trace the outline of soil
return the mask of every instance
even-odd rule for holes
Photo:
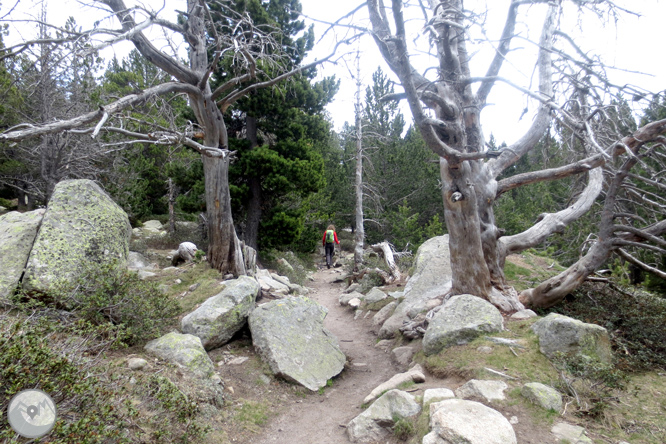
[[[222,353],[247,356],[250,360],[242,365],[219,365],[219,372],[227,388],[231,387],[234,393],[229,396],[237,406],[249,402],[253,405],[263,405],[266,409],[266,420],[253,423],[240,420],[237,412],[235,418],[223,425],[225,438],[233,443],[266,444],[349,444],[345,425],[362,411],[363,399],[378,385],[404,370],[392,362],[390,351],[377,347],[378,340],[376,334],[372,331],[371,316],[354,319],[354,311],[340,305],[338,299],[345,286],[340,280],[341,270],[323,268],[314,273],[314,282],[307,283],[312,292],[308,295],[329,310],[324,324],[339,340],[341,349],[347,357],[348,364],[342,373],[332,381],[332,385],[315,393],[298,386],[268,377],[270,373],[253,352],[249,338],[242,338],[223,349],[210,353],[214,363],[223,358]],[[544,444],[557,442],[548,430],[549,426],[534,423],[528,413],[518,404],[507,403],[503,406],[492,406],[509,418],[516,416],[521,419],[514,427],[520,444]],[[414,395],[421,395],[426,388],[445,387],[454,390],[466,381],[455,376],[440,380],[426,373],[426,382],[409,388]],[[403,442],[390,434],[381,444],[395,444]]]

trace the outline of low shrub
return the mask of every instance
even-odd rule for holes
[[[631,293],[612,284],[602,283],[586,283],[564,301],[550,310],[590,323],[594,323],[605,327],[609,333],[619,368],[626,371],[641,371],[657,368],[666,368],[666,341],[664,341],[664,325],[666,325],[666,299],[644,292],[635,290]]]
[[[114,325],[125,344],[131,345],[141,340],[157,336],[167,323],[181,311],[178,303],[161,292],[155,283],[141,280],[137,274],[119,266],[114,261],[104,264],[89,264],[76,279],[56,281],[47,296],[60,308],[64,307],[77,317],[97,326],[108,324]],[[31,303],[30,296],[20,294],[17,299]]]

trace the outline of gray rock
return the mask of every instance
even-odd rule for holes
[[[142,228],[146,230],[158,231],[162,230],[163,226],[163,225],[160,221],[156,220],[148,220],[150,221],[146,221],[142,224]]]
[[[174,254],[172,256],[171,262],[173,266],[177,266],[181,263],[188,263],[193,261],[198,250],[195,244],[191,242],[183,242],[179,244],[178,251]]]
[[[130,251],[128,255],[128,268],[131,270],[152,269],[156,269],[156,264],[150,263],[141,253],[135,252]]]
[[[343,370],[346,358],[340,349],[336,337],[323,327],[323,322],[327,312],[324,307],[305,297],[296,297],[268,302],[258,307],[248,316],[254,346],[264,362],[268,363],[273,373],[286,379],[300,384],[313,391],[325,386],[328,380],[337,375]]]
[[[62,280],[71,281],[81,274],[89,264],[101,264],[115,262],[119,268],[126,269],[129,252],[129,241],[132,233],[127,214],[94,182],[89,180],[68,180],[57,183],[49,203],[29,258],[24,278],[24,288],[39,293],[48,292],[54,282]]]
[[[430,420],[431,432],[423,438],[423,443],[434,444],[449,444],[453,443],[478,444],[517,444],[517,440],[512,426],[509,422],[501,413],[478,402],[456,399],[448,399],[430,405]]]
[[[148,342],[144,348],[147,352],[178,366],[196,375],[208,378],[214,373],[214,366],[206,352],[199,338],[195,336],[187,334],[181,334],[177,332],[172,332],[152,341]]]
[[[386,293],[374,286],[368,293],[364,295],[361,299],[365,308],[369,310],[379,310],[391,301]]]
[[[432,319],[429,324],[423,339],[423,348],[426,355],[436,354],[445,348],[450,346],[464,344],[485,333],[498,332],[503,329],[503,319],[498,309],[487,301],[472,295],[459,295],[450,298]]]
[[[508,389],[508,385],[503,381],[489,380],[476,380],[472,379],[459,388],[455,391],[456,397],[463,399],[475,398],[480,399],[486,402],[500,401],[505,399],[504,391]]]
[[[425,382],[425,378],[422,367],[418,364],[417,364],[406,372],[397,374],[392,377],[387,381],[381,384],[371,391],[369,395],[364,398],[363,403],[366,404],[372,402],[379,397],[385,392],[397,388],[403,384],[412,382],[417,383]]]
[[[413,357],[415,353],[415,349],[409,346],[395,347],[391,352],[391,357],[394,363],[402,370],[406,370],[411,362]]]
[[[6,207],[2,206],[0,206],[0,215],[4,214],[8,212],[8,209]]]
[[[521,395],[532,401],[534,403],[547,410],[551,409],[559,413],[562,409],[562,395],[555,389],[549,386],[539,383],[534,382],[532,383],[528,383],[523,386],[521,390]]]
[[[138,269],[137,273],[140,279],[143,280],[144,280],[151,277],[155,277],[157,274],[153,272],[148,271],[143,269],[139,270]]]
[[[142,370],[146,367],[147,363],[148,362],[144,359],[140,358],[132,358],[128,360],[128,367],[132,370]]]
[[[606,328],[593,324],[588,324],[572,318],[554,313],[552,313],[532,325],[532,329],[539,338],[539,346],[542,353],[551,359],[561,353],[565,355],[574,355],[578,353],[610,363],[612,358],[609,336]]]
[[[572,444],[593,444],[593,441],[585,435],[585,429],[582,427],[573,425],[566,423],[561,422],[556,424],[552,427],[551,431],[555,436],[559,440],[564,440]]]
[[[30,212],[22,213],[14,211],[0,216],[0,271],[0,306],[4,305],[17,288],[25,268],[38,231],[46,210],[41,209]]]
[[[359,308],[361,306],[362,302],[360,298],[353,298],[349,301],[348,306],[351,308],[355,310]]]
[[[344,291],[344,293],[350,293],[356,291],[361,288],[361,286],[360,284],[355,282],[350,285]]]
[[[355,291],[348,293],[344,293],[339,297],[339,301],[340,305],[344,306],[348,306],[349,305],[349,301],[356,298],[360,301],[363,296],[361,293]]]
[[[381,327],[386,321],[393,313],[398,304],[398,301],[392,301],[379,310],[373,317],[372,320],[373,331],[378,332]]]
[[[378,399],[367,409],[362,413],[350,421],[347,426],[347,431],[350,441],[354,443],[375,443],[387,437],[390,433],[390,427],[392,427],[397,419],[413,417],[419,413],[421,408],[412,395],[406,392],[398,390],[390,390]]]
[[[278,281],[273,278],[268,270],[261,269],[254,275],[261,287],[261,290],[270,293],[282,294],[284,295],[289,294],[290,290],[288,286]]]
[[[443,400],[455,398],[455,394],[452,390],[445,388],[436,388],[432,389],[425,389],[423,396],[423,405],[425,406],[432,403],[441,401]]]
[[[225,282],[225,287],[220,293],[207,299],[199,308],[184,317],[181,322],[181,328],[184,333],[195,335],[200,338],[205,349],[209,350],[219,347],[227,342],[246,324],[248,316],[255,306],[256,298],[260,289],[259,285],[255,279],[247,276],[242,276],[237,279]]]
[[[420,246],[415,257],[415,272],[406,283],[403,300],[398,306],[393,314],[384,324],[379,332],[379,337],[384,339],[393,337],[399,328],[403,326],[404,321],[409,321],[427,310],[427,305],[429,300],[442,296],[450,290],[452,275],[450,261],[448,234],[430,239]]]
[[[526,310],[521,310],[511,315],[511,319],[516,320],[523,320],[531,318],[538,316],[537,315],[534,311],[529,309],[524,309]]]

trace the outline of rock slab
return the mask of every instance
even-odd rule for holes
[[[29,212],[21,213],[14,211],[0,216],[0,306],[5,304],[17,288],[27,263],[32,248],[44,215],[45,210],[41,209]]]
[[[550,359],[556,358],[558,354],[569,355],[582,354],[608,363],[612,362],[612,355],[609,336],[606,329],[598,325],[585,323],[575,319],[555,313],[551,314],[533,324],[531,328],[539,338],[540,351]]]
[[[35,240],[27,265],[23,282],[26,289],[37,292],[47,292],[55,281],[63,279],[71,281],[80,275],[90,263],[101,264],[115,262],[119,268],[127,268],[131,228],[127,214],[94,182],[89,180],[65,180],[57,184],[48,205],[38,234]]]
[[[378,442],[390,434],[390,429],[395,423],[396,419],[407,418],[417,415],[420,412],[421,408],[412,395],[406,392],[394,389],[387,392],[378,399],[367,409],[362,413],[350,421],[347,426],[347,431],[350,441],[354,443],[374,443]]]
[[[470,295],[458,295],[449,299],[431,320],[429,324],[423,339],[423,348],[426,355],[435,354],[450,346],[464,344],[483,334],[503,331],[503,319],[498,309],[490,303],[478,297]]]
[[[195,336],[187,334],[181,334],[177,332],[172,332],[147,343],[144,348],[147,352],[178,366],[192,373],[200,376],[209,377],[214,373],[214,366],[206,352],[199,338]]]
[[[456,397],[463,399],[473,398],[477,398],[487,402],[500,401],[505,399],[504,391],[508,389],[508,385],[503,381],[487,380],[478,380],[472,379],[459,388],[455,391]]]
[[[181,322],[181,328],[184,333],[199,337],[205,349],[210,350],[221,346],[226,343],[246,324],[249,314],[255,307],[255,302],[261,288],[256,280],[247,276],[242,276],[237,279],[224,282],[224,289],[216,295],[209,298],[198,308],[184,317]]]
[[[534,404],[538,405],[547,410],[551,409],[559,413],[562,409],[562,395],[555,389],[549,386],[539,383],[534,382],[525,384],[521,389],[521,395],[532,401]]]
[[[428,301],[443,296],[451,287],[451,282],[452,275],[450,259],[449,240],[448,234],[429,239],[420,246],[415,257],[415,272],[406,283],[403,300],[397,307],[392,315],[383,325],[379,331],[379,337],[383,339],[392,338],[405,321],[409,321],[419,314],[428,310]]]
[[[254,346],[264,362],[268,363],[272,372],[276,375],[297,383],[313,391],[325,386],[328,380],[337,375],[343,370],[346,358],[339,347],[337,338],[322,326],[328,310],[307,297],[295,297],[277,300],[259,306],[249,315],[249,323]]]
[[[430,415],[431,432],[423,438],[423,444],[450,444],[454,443],[475,444],[517,444],[517,440],[512,426],[509,422],[501,413],[478,402],[456,399],[450,399],[431,404]]]

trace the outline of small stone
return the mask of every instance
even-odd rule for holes
[[[136,384],[136,379],[133,377],[131,377],[129,381],[129,383],[133,385]]]
[[[222,278],[225,280],[229,280],[234,279],[234,275],[232,274],[227,274]]]
[[[196,283],[192,285],[188,288],[188,291],[192,292],[196,290],[200,285],[200,283]]]
[[[423,405],[440,401],[447,399],[455,398],[455,394],[452,390],[445,388],[436,388],[432,389],[425,389],[423,397]]]
[[[181,284],[182,282],[182,280],[181,279],[177,279],[173,282],[175,282],[175,284]]]
[[[511,423],[509,424],[515,425],[519,423],[519,420],[517,416],[512,416],[509,421]]]
[[[529,309],[524,309],[526,310],[521,310],[511,315],[511,319],[516,320],[523,320],[531,318],[538,316],[537,315],[534,311]]]
[[[221,377],[217,374],[213,374],[210,379],[215,383],[217,384],[221,384],[222,382],[222,381]]]
[[[227,362],[227,365],[240,365],[244,363],[250,359],[247,357],[237,357]]]
[[[266,385],[269,385],[271,381],[271,378],[266,375],[263,374],[259,376],[260,381]]]
[[[488,346],[481,346],[477,348],[477,351],[480,353],[486,354],[490,354],[493,352],[493,348]]]
[[[232,394],[234,394],[234,388],[231,386],[226,387],[226,389]]]
[[[363,316],[364,312],[363,310],[356,310],[354,316],[354,320],[358,320],[359,319]]]
[[[361,300],[358,298],[352,298],[348,303],[348,305],[350,308],[355,309],[359,308],[361,304]]]
[[[132,358],[128,360],[128,367],[132,370],[141,370],[147,365],[147,361],[145,359],[139,358]]]

